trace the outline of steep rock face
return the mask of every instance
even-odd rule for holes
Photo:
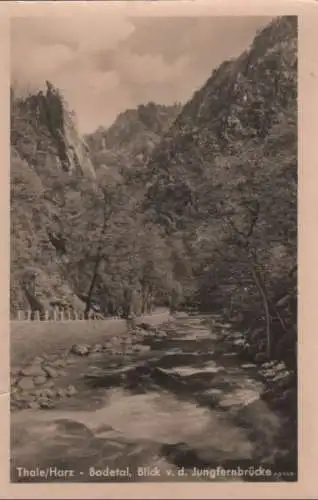
[[[116,167],[121,169],[125,169],[143,167],[149,158],[155,147],[160,141],[181,110],[181,105],[177,104],[170,106],[159,105],[151,102],[145,105],[141,105],[134,109],[127,110],[118,116],[113,125],[106,129],[101,127],[95,132],[86,137],[95,165],[98,166]]]
[[[138,247],[147,225],[159,232],[158,240],[167,242],[168,252],[163,244],[160,280],[168,267],[171,282],[188,288],[190,297],[194,289],[209,307],[221,280],[226,287],[231,284],[231,301],[251,304],[259,318],[262,314],[260,295],[248,264],[246,248],[237,241],[238,232],[229,225],[229,218],[239,231],[246,231],[251,217],[257,208],[257,222],[254,226],[250,244],[264,272],[268,294],[274,299],[281,284],[284,293],[296,277],[291,272],[296,262],[297,219],[297,19],[284,17],[275,20],[256,37],[249,50],[236,60],[224,62],[180,112],[180,106],[167,107],[150,104],[121,114],[112,127],[106,130],[101,128],[86,138],[90,153],[77,134],[74,120],[57,92],[49,86],[47,96],[39,94],[24,100],[12,98],[12,157],[11,162],[12,184],[11,223],[12,239],[12,303],[19,303],[21,297],[35,303],[34,294],[44,304],[56,303],[57,299],[72,300],[71,284],[81,283],[80,296],[85,299],[91,278],[105,216],[105,173],[115,171],[121,174],[121,190],[109,189],[106,197],[112,198],[110,231],[102,233],[103,240],[111,258],[116,257],[112,270],[105,262],[99,271],[96,293],[114,293],[124,281],[129,270],[138,283],[139,264],[144,262],[144,253]],[[104,184],[98,194],[95,181],[82,183],[80,179],[93,177],[89,153],[96,168],[96,179]],[[223,310],[228,299],[225,292],[220,300]],[[136,261],[131,259],[132,245],[136,244]],[[158,260],[150,258],[154,268],[158,270]],[[124,194],[119,203],[119,191]],[[171,231],[163,234],[162,227]]]
[[[294,331],[297,297],[296,291],[297,267],[297,17],[282,17],[274,20],[256,36],[249,49],[235,60],[224,62],[185,106],[168,132],[154,151],[145,171],[144,186],[148,185],[143,205],[151,219],[166,228],[168,233],[187,236],[187,248],[191,255],[201,301],[209,308],[218,300],[224,313],[227,306],[230,310],[252,310],[255,318],[264,314],[264,296],[269,297],[271,313],[282,330]],[[290,308],[286,315],[289,326],[281,325],[275,302],[284,293],[291,297]],[[230,294],[221,290],[222,286],[228,287],[235,281]]]
[[[24,99],[17,98],[12,90],[11,101],[11,144],[22,158],[34,167],[38,174],[44,173],[51,162],[53,168],[62,170],[70,174],[79,173],[85,176],[95,177],[95,171],[90,158],[87,145],[79,135],[76,127],[74,114],[68,110],[65,101],[57,89],[47,82],[47,89],[45,93],[41,91]]]
[[[235,60],[225,61],[212,74],[206,83],[183,108],[173,125],[160,143],[154,150],[147,169],[148,180],[152,185],[148,192],[149,204],[160,218],[173,214],[187,217],[194,209],[197,186],[209,175],[219,176],[222,183],[227,181],[224,170],[217,170],[216,158],[222,156],[240,157],[245,149],[254,149],[264,145],[274,128],[285,127],[292,120],[294,128],[291,132],[290,149],[295,148],[297,84],[297,19],[293,17],[284,17],[276,19],[256,36],[250,48]],[[276,147],[282,147],[277,137]]]
[[[84,306],[72,290],[63,273],[63,266],[67,259],[67,234],[65,234],[62,210],[66,192],[71,195],[73,181],[78,178],[95,179],[95,172],[86,145],[78,134],[74,116],[68,109],[60,93],[47,81],[47,93],[39,92],[26,98],[19,98],[11,91],[11,310],[31,308],[40,311],[51,307],[58,302],[82,312]]]

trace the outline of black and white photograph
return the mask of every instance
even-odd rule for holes
[[[70,15],[11,17],[10,25],[10,471],[11,483],[280,482],[298,482],[297,204],[298,182],[297,87],[298,77],[298,16],[192,16],[188,15],[162,16],[126,13],[119,5],[106,15],[86,9],[85,2]]]

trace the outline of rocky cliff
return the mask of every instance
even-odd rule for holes
[[[168,234],[178,234],[186,244],[187,253],[191,256],[193,281],[197,283],[198,301],[202,307],[210,309],[219,304],[223,314],[239,312],[240,319],[245,317],[245,326],[252,330],[257,322],[262,346],[287,342],[279,349],[289,353],[294,364],[297,306],[297,169],[297,17],[281,17],[274,20],[256,36],[250,47],[237,59],[226,61],[213,71],[211,76],[186,104],[166,135],[155,148],[145,171],[144,183],[148,186],[143,204],[152,220],[166,228]],[[283,296],[284,307],[277,306]]]
[[[30,164],[40,176],[50,167],[56,170],[61,170],[70,174],[78,172],[86,176],[95,177],[95,172],[88,151],[88,147],[79,135],[76,126],[76,117],[68,108],[67,104],[60,93],[51,83],[47,82],[47,92],[40,91],[34,95],[30,95],[24,99],[18,97],[12,88],[11,93],[11,146],[19,156]]]
[[[297,19],[293,17],[282,17],[275,20],[258,34],[249,48],[237,59],[226,61],[213,71],[211,76],[203,86],[187,102],[164,138],[155,148],[148,164],[148,177],[152,184],[148,196],[158,216],[165,215],[169,216],[170,211],[180,215],[190,210],[190,205],[194,210],[192,195],[209,173],[221,182],[227,182],[225,169],[217,169],[217,160],[221,157],[243,157],[244,153],[263,146],[271,138],[271,144],[267,144],[267,155],[271,146],[283,150],[280,135],[281,131],[286,130],[286,139],[293,162],[293,171],[295,175],[296,161],[296,142],[297,62]],[[172,190],[178,191],[178,196],[172,196]]]
[[[83,311],[84,305],[82,301],[90,286],[89,279],[81,268],[74,271],[71,260],[75,257],[77,262],[82,260],[81,249],[76,256],[76,246],[82,238],[82,232],[90,229],[92,234],[86,234],[87,240],[96,236],[99,209],[98,194],[94,187],[104,182],[108,185],[110,172],[130,172],[137,177],[138,167],[144,168],[146,160],[180,110],[180,106],[162,106],[151,103],[122,113],[109,129],[101,128],[84,138],[79,135],[76,124],[76,116],[69,110],[62,94],[47,81],[47,89],[21,99],[12,88],[11,95],[11,240],[12,244],[11,261],[11,309],[47,310],[56,305],[62,307],[70,306],[78,311]],[[134,197],[139,197],[132,183],[130,190]],[[95,222],[95,226],[90,224],[91,216]],[[125,181],[130,185],[126,174]]]
[[[72,291],[77,287],[82,298],[91,290],[111,302],[122,301],[121,296],[141,287],[151,294],[171,295],[186,296],[208,310],[218,300],[224,314],[227,310],[253,313],[253,321],[271,315],[283,332],[295,330],[297,238],[297,19],[292,17],[277,18],[257,35],[248,50],[235,60],[225,61],[181,109],[179,105],[168,107],[151,103],[122,113],[109,129],[100,128],[82,140],[77,133],[75,119],[58,91],[48,84],[46,92],[20,99],[12,93],[11,229],[12,233],[12,304],[25,302],[39,308],[37,300],[46,306],[61,300],[75,300],[82,304]],[[108,174],[113,169],[121,174],[120,186],[111,187]],[[276,302],[287,296],[282,302],[287,309],[277,310]]]
[[[61,215],[64,193],[72,191],[72,180],[82,177],[94,180],[95,172],[86,144],[78,133],[76,126],[76,118],[69,110],[59,91],[47,81],[47,90],[22,98],[18,96],[14,89],[11,89],[11,264],[11,309],[28,308],[40,310],[49,309],[54,303],[59,302],[71,305],[76,309],[82,309],[83,305],[73,292],[61,272],[61,267],[66,255],[65,241],[67,236],[63,232],[63,219]]]
[[[161,139],[168,130],[183,107],[179,104],[168,106],[161,105],[151,102],[147,104],[138,106],[136,109],[129,109],[119,115],[113,124],[108,128],[101,127],[93,133],[86,136],[86,140],[89,146],[94,163],[97,168],[104,165],[110,167],[114,167],[121,170],[142,167],[147,163],[156,145],[160,143]]]

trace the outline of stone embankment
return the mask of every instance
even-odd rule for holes
[[[81,371],[81,361],[93,363],[96,357],[106,356],[109,361],[113,358],[116,367],[118,363],[118,359],[127,362],[135,355],[141,356],[150,350],[149,346],[142,344],[143,339],[155,332],[157,337],[163,337],[165,333],[151,330],[150,323],[142,323],[132,331],[119,335],[108,335],[106,342],[100,343],[91,342],[87,343],[77,343],[57,353],[43,354],[35,357],[23,366],[11,366],[11,411],[28,408],[37,409],[47,409],[55,407],[57,403],[77,394],[78,390],[70,381],[76,379],[76,373]],[[159,321],[159,314],[156,318],[152,317],[152,329]],[[161,316],[161,320],[167,316]]]
[[[261,397],[267,401],[270,405],[276,409],[288,412],[291,407],[297,411],[297,376],[296,372],[287,367],[283,360],[266,360],[266,356],[262,353],[255,352],[254,346],[250,344],[244,335],[233,331],[230,325],[224,325],[223,335],[220,337],[220,341],[232,344],[235,350],[245,359],[252,362],[248,365],[257,368],[260,376],[265,385],[265,389]]]

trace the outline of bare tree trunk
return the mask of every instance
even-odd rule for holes
[[[152,305],[153,291],[152,287],[149,287],[148,293],[147,296],[147,312],[149,315],[152,311]]]
[[[145,284],[142,284],[141,301],[141,310],[142,314],[144,314],[146,310],[146,304],[147,288]]]
[[[123,310],[123,316],[126,320],[129,316],[131,311],[131,293],[129,289],[125,289],[127,290],[124,290]]]
[[[272,351],[271,346],[271,317],[270,313],[268,300],[261,279],[254,263],[252,263],[250,267],[251,267],[251,271],[257,288],[259,292],[262,299],[264,310],[265,315],[266,333],[267,345],[266,354],[269,359]]]
[[[146,306],[146,289],[145,285],[142,285],[141,294],[141,314],[145,314]]]
[[[98,275],[98,272],[101,261],[101,257],[98,255],[96,258],[91,282],[87,298],[86,303],[84,314],[84,319],[88,319],[89,314],[91,307],[92,301],[92,297],[96,283]]]
[[[98,276],[99,267],[103,259],[102,255],[103,245],[101,241],[106,232],[107,224],[112,212],[108,207],[110,200],[104,192],[104,204],[103,225],[101,231],[101,236],[100,234],[101,239],[97,248],[97,253],[91,282],[89,290],[85,309],[84,316],[87,320],[91,307],[92,297]]]

